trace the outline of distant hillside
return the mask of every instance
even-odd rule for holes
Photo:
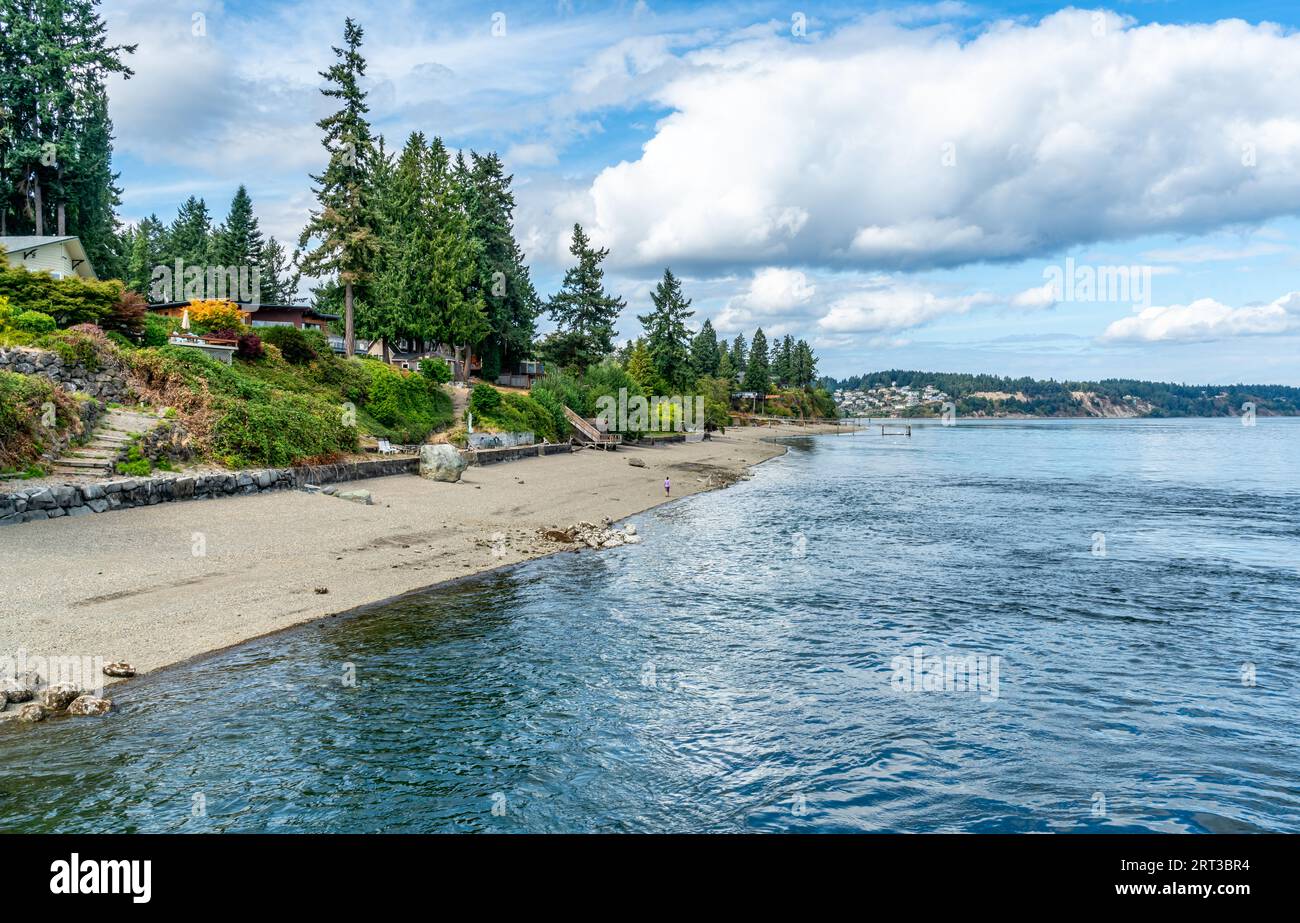
[[[960,416],[1132,417],[1238,416],[1252,402],[1258,415],[1300,415],[1300,388],[1280,385],[1189,385],[1122,379],[1087,382],[1010,378],[984,374],[938,373],[909,370],[889,370],[841,379],[823,378],[822,385],[836,395],[838,405],[847,413],[924,417],[941,415],[945,401],[951,401]]]

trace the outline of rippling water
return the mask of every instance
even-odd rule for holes
[[[1300,421],[1263,419],[1251,429],[1234,420],[997,422],[915,427],[912,439],[859,435],[799,440],[747,482],[637,516],[645,543],[602,553],[566,554],[280,635],[137,681],[117,692],[113,716],[0,730],[0,829],[32,831],[1256,831],[1300,831],[1297,615],[1300,610]],[[918,646],[928,655],[997,656],[997,689],[908,691],[894,674]],[[346,664],[355,665],[357,686],[343,685]]]

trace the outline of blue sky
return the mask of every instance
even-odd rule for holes
[[[202,195],[219,216],[239,183],[247,185],[265,230],[292,241],[312,204],[307,174],[324,163],[315,122],[329,109],[318,88],[347,14],[365,26],[372,118],[393,148],[416,128],[461,148],[498,151],[516,177],[517,229],[543,297],[556,290],[565,264],[568,229],[579,220],[610,250],[610,284],[629,300],[620,334],[635,337],[650,289],[666,264],[682,275],[697,310],[727,336],[763,329],[813,341],[825,373],[840,375],[896,367],[1064,378],[1134,377],[1195,382],[1300,382],[1300,38],[1293,4],[1132,2],[1079,10],[1046,3],[826,4],[615,2],[467,3],[294,2],[199,4],[108,0],[102,7],[114,42],[138,42],[134,79],[109,87],[126,221],[155,212],[168,221],[188,194]]]

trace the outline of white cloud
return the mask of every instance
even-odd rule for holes
[[[1153,306],[1111,323],[1099,339],[1104,343],[1199,342],[1237,337],[1286,333],[1300,326],[1300,292],[1291,292],[1268,304],[1233,308],[1210,298],[1198,299],[1187,305]]]
[[[682,54],[683,70],[654,95],[669,110],[638,159],[607,167],[588,191],[594,235],[627,264],[763,265],[775,263],[899,270],[1031,257],[1076,244],[1164,232],[1196,233],[1236,222],[1250,222],[1300,210],[1300,35],[1231,19],[1208,25],[1132,25],[1109,13],[1100,37],[1088,11],[1065,10],[1034,24],[999,22],[965,43],[944,26],[908,29],[877,17],[815,41],[795,42],[782,31]]]
[[[995,304],[998,300],[995,296],[982,292],[953,296],[938,295],[917,284],[880,275],[859,289],[837,298],[817,324],[822,330],[833,333],[892,332],[917,327],[943,317],[967,314],[972,308]]]

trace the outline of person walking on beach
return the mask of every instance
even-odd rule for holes
[[[670,497],[671,483],[670,478],[666,476],[664,483],[665,495]]]

